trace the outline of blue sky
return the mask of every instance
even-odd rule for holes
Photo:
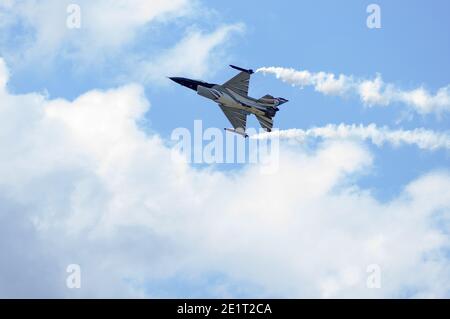
[[[368,1],[356,0],[341,2],[328,0],[310,1],[179,1],[165,12],[152,16],[152,8],[141,17],[133,8],[133,3],[124,10],[130,17],[120,17],[121,10],[98,1],[96,6],[80,0],[82,29],[64,30],[66,3],[47,0],[42,2],[26,1],[27,6],[14,1],[0,1],[0,14],[0,53],[9,71],[7,106],[13,98],[34,92],[44,100],[45,108],[52,108],[62,101],[77,104],[79,96],[92,91],[117,90],[132,83],[142,88],[144,96],[139,98],[133,90],[124,92],[138,105],[145,99],[151,106],[123,114],[137,122],[137,127],[151,140],[157,135],[162,144],[169,143],[171,132],[178,127],[193,128],[194,120],[202,119],[204,127],[226,128],[228,123],[216,105],[167,80],[165,76],[182,76],[200,78],[208,82],[223,83],[235,74],[228,64],[256,69],[271,66],[346,75],[371,80],[379,73],[384,81],[406,92],[422,87],[433,95],[450,84],[450,22],[448,18],[449,1],[375,1],[381,8],[381,29],[369,29],[366,25]],[[336,172],[336,176],[351,174],[331,187],[347,187],[344,193],[361,199],[368,212],[386,209],[381,218],[389,221],[389,213],[397,207],[409,207],[404,198],[417,193],[414,185],[408,194],[409,185],[445,184],[450,161],[448,149],[424,150],[415,145],[381,146],[359,140],[355,146],[349,146],[348,159],[355,160],[355,168],[346,168],[342,158],[342,172]],[[367,105],[357,96],[351,94],[343,96],[320,93],[311,86],[294,87],[270,74],[257,73],[252,77],[250,96],[260,97],[268,93],[290,99],[277,115],[275,124],[280,130],[303,129],[341,123],[386,126],[393,130],[411,130],[421,128],[440,133],[449,133],[449,112],[419,114],[403,103],[395,101],[386,106]],[[155,262],[159,271],[137,275],[142,291],[137,292],[130,288],[131,295],[193,296],[250,296],[258,291],[263,296],[353,296],[363,293],[359,289],[339,288],[339,279],[333,279],[332,274],[340,274],[342,263],[323,271],[332,278],[317,286],[306,279],[310,272],[292,274],[309,288],[299,292],[289,285],[274,281],[272,276],[260,281],[251,277],[248,271],[239,272],[240,263],[229,265],[228,272],[215,264],[225,263],[219,256],[211,265],[198,265],[183,256],[186,268],[169,267],[173,272],[159,277],[166,260]],[[93,174],[89,181],[96,180],[101,169],[91,172],[78,151],[82,147],[75,143],[68,156],[72,166],[60,168],[67,176],[50,169],[41,180],[26,184],[34,175],[9,180],[5,177],[0,189],[14,189],[13,195],[5,190],[3,208],[24,205],[39,211],[42,225],[60,209],[78,212],[72,205],[75,198],[86,196],[103,209],[123,200],[126,211],[149,206],[139,204],[140,199],[104,199],[114,192],[108,182],[91,182],[101,184],[102,194],[90,194],[90,187],[75,194],[70,190],[43,203],[27,197],[35,182],[44,192],[60,185],[77,185],[78,177]],[[188,174],[211,174],[206,183],[213,188],[218,179],[232,184],[228,176],[252,169],[243,164],[187,167]],[[375,296],[402,297],[405,291],[419,291],[417,295],[448,296],[448,282],[439,287],[430,286],[423,292],[415,288],[421,284],[407,278],[402,281]],[[317,145],[312,142],[307,151],[292,151],[293,145],[287,146],[286,155],[311,157],[311,162],[320,161],[322,147],[327,155],[328,142],[320,139]],[[173,249],[176,263],[181,244],[171,237],[164,220],[152,217],[167,233],[150,233]],[[142,186],[134,170],[124,170],[116,180],[126,179],[130,192]],[[96,10],[117,19],[103,25],[90,19]],[[84,296],[100,296],[105,292],[92,285]],[[130,276],[137,269],[120,261],[126,271],[116,276]],[[279,177],[275,188],[298,186]],[[78,130],[73,122],[54,111],[73,132]],[[29,154],[19,150],[17,156],[42,159],[37,151]],[[153,163],[147,170],[166,172],[167,167]],[[444,236],[437,250],[448,251],[448,237]],[[448,276],[448,258],[443,258],[442,274]],[[436,209],[446,211],[443,218],[448,218],[448,200]],[[194,201],[188,211],[195,213],[202,211]],[[59,150],[71,145],[71,140],[48,151]],[[426,179],[429,174],[439,174],[437,183]],[[36,130],[46,136],[48,129],[36,124]],[[299,168],[289,160],[287,166],[292,168],[292,177]],[[202,279],[197,280],[185,279],[191,271]],[[66,295],[56,290],[42,294],[51,296]],[[355,216],[352,226],[368,222]],[[179,196],[178,192],[163,185],[169,195]],[[143,165],[137,157],[127,167]],[[103,167],[96,154],[93,161],[95,167]],[[140,141],[133,133],[127,145]],[[112,252],[113,260],[124,258],[119,252]],[[101,113],[98,124],[108,118],[108,113]],[[288,259],[280,270],[293,268]],[[393,268],[403,270],[407,267],[403,261]],[[248,125],[257,128],[258,122],[252,117]],[[16,165],[24,172],[31,172],[33,168]],[[149,266],[138,257],[138,268]],[[165,206],[159,202],[149,205],[154,209]],[[448,225],[444,222],[437,228],[445,232]],[[157,152],[164,162],[166,149]],[[295,199],[299,210],[309,210]],[[4,172],[12,169],[5,158]],[[104,218],[108,221],[115,220],[116,213]],[[421,276],[429,281],[436,273]],[[234,198],[230,193],[217,201]],[[351,210],[343,201],[342,211]],[[159,193],[154,196],[163,201],[165,197]],[[15,295],[27,295],[26,288]],[[434,200],[440,194],[427,194]],[[28,148],[38,150],[41,143]],[[17,131],[24,124],[18,120]],[[226,210],[219,219],[229,216]],[[348,145],[342,140],[344,153]],[[175,62],[167,61],[167,57],[174,57]],[[202,46],[208,47],[202,56]],[[146,176],[150,173],[144,171],[139,175]],[[194,188],[196,182],[185,187]],[[131,219],[139,221],[139,214]],[[17,119],[28,117],[18,114]],[[150,175],[149,180],[160,178]],[[106,95],[102,99],[113,101]],[[180,209],[171,207],[168,212]],[[245,185],[254,186],[250,180]]]
[[[385,81],[395,83],[405,89],[412,89],[423,85],[432,92],[448,84],[450,45],[448,39],[449,22],[446,16],[450,5],[445,1],[437,1],[431,5],[425,1],[415,1],[413,5],[407,1],[377,1],[382,8],[382,29],[368,29],[366,23],[368,1],[353,1],[349,6],[329,1],[309,2],[282,2],[275,5],[272,1],[248,2],[243,3],[231,1],[226,3],[215,2],[208,4],[207,9],[212,11],[206,19],[187,18],[183,21],[158,26],[141,32],[135,41],[118,56],[86,70],[78,66],[76,61],[58,56],[48,68],[42,68],[37,64],[14,71],[10,84],[13,92],[46,91],[52,97],[61,97],[71,99],[92,88],[106,88],[134,80],[126,66],[127,54],[157,55],[161,51],[171,46],[184,36],[186,29],[191,27],[210,29],[222,24],[241,22],[245,24],[245,30],[232,38],[225,44],[226,54],[220,65],[215,65],[212,71],[204,75],[205,80],[220,83],[233,76],[234,72],[226,66],[231,63],[247,67],[278,66],[346,74],[372,78],[378,73],[382,74]],[[291,102],[283,107],[283,111],[278,114],[276,123],[281,129],[320,126],[330,123],[364,124],[375,123],[395,128],[410,129],[420,127],[448,130],[448,117],[437,118],[434,114],[424,116],[416,115],[411,119],[399,121],[404,110],[400,104],[390,109],[362,107],[357,99],[322,96],[309,88],[299,91],[270,77],[257,74],[252,80],[250,94],[258,98],[267,93],[288,98]],[[149,112],[147,126],[167,138],[175,127],[192,127],[194,119],[203,119],[206,126],[219,127],[228,125],[219,111],[210,103],[161,79],[163,85],[150,83],[145,87],[147,95],[155,106]],[[364,186],[372,188],[381,199],[388,199],[397,194],[404,184],[431,168],[448,166],[448,153],[444,150],[423,154],[414,147],[393,150],[390,146],[374,150],[377,160],[377,172],[361,180]],[[403,158],[415,158],[415,165],[401,165]],[[10,38],[22,37],[21,28],[16,28]],[[254,118],[249,121],[255,127],[259,126]]]

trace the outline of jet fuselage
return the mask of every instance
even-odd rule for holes
[[[269,132],[273,129],[273,119],[279,110],[278,106],[289,101],[283,98],[275,98],[270,95],[266,95],[259,99],[254,99],[248,95],[250,79],[250,76],[255,72],[252,70],[247,70],[233,65],[229,66],[241,72],[229,80],[222,85],[209,83],[180,77],[171,77],[170,79],[177,83],[195,91],[200,95],[217,103],[234,128],[232,129],[224,129],[247,137],[246,130],[247,116],[251,114],[255,115],[261,126],[265,130]]]
[[[181,85],[189,88],[197,92],[197,94],[214,101],[218,104],[223,106],[246,111],[249,113],[257,115],[267,115],[274,116],[278,110],[278,106],[288,101],[281,98],[263,98],[258,100],[248,96],[243,96],[229,89],[217,84],[212,84],[196,80],[177,77],[171,77],[170,79]]]

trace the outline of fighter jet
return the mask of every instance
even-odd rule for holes
[[[233,129],[225,128],[225,130],[239,134],[245,137],[249,137],[246,133],[246,123],[248,115],[254,114],[264,130],[270,132],[273,127],[273,119],[279,110],[279,106],[287,102],[285,98],[275,98],[270,95],[266,95],[259,99],[256,99],[248,96],[250,78],[254,71],[245,69],[232,65],[229,66],[241,72],[222,85],[209,83],[180,77],[170,77],[170,79],[179,84],[196,91],[199,95],[212,100],[218,104],[233,127]]]

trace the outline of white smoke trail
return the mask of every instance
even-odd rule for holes
[[[391,130],[386,127],[377,127],[374,123],[367,126],[360,125],[330,124],[323,127],[316,127],[305,130],[299,129],[294,129],[275,131],[268,133],[263,133],[251,136],[254,139],[268,139],[276,137],[283,139],[294,139],[304,141],[309,138],[338,139],[349,139],[368,140],[378,146],[382,146],[385,142],[395,146],[399,146],[404,144],[417,146],[421,149],[427,150],[450,149],[450,135],[448,132],[440,133],[420,128],[412,130]]]
[[[373,79],[357,79],[353,76],[345,75],[342,74],[338,76],[332,73],[319,72],[315,73],[305,70],[299,71],[291,68],[271,67],[263,67],[256,71],[265,74],[273,74],[284,82],[300,87],[313,86],[315,90],[326,95],[333,95],[342,96],[350,94],[356,94],[366,106],[372,106],[377,105],[386,106],[396,102],[404,103],[420,114],[436,113],[438,114],[450,111],[450,85],[439,89],[434,95],[422,87],[407,91],[400,89],[393,84],[385,83],[379,74]]]

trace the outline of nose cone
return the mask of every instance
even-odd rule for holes
[[[171,80],[181,85],[191,89],[195,91],[197,91],[198,85],[199,85],[199,81],[189,79],[180,77],[169,77]]]

